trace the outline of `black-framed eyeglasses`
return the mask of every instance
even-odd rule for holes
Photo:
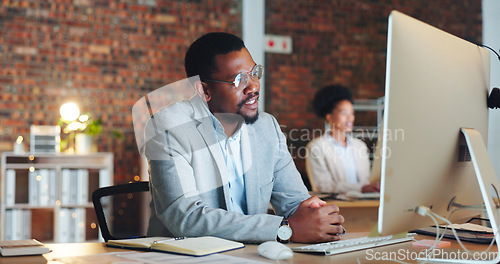
[[[255,65],[250,72],[245,72],[237,74],[234,80],[235,81],[225,81],[209,79],[203,78],[204,81],[218,82],[223,83],[229,83],[233,84],[236,88],[240,90],[244,89],[247,85],[250,78],[254,80],[259,80],[262,78],[263,70],[263,66],[261,65]]]

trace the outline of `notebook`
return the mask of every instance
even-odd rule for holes
[[[477,231],[468,231],[463,229],[459,230],[457,228],[457,234],[461,241],[465,241],[474,243],[487,244],[491,243],[494,237],[493,233]],[[423,228],[412,231],[420,234],[434,236],[436,235],[436,227],[426,227],[428,228]],[[444,233],[444,238],[456,239],[452,231],[449,227],[445,229],[445,228],[440,227],[440,237]]]
[[[205,237],[180,238],[158,237],[139,238],[118,240],[107,240],[109,241],[105,244],[110,247],[114,247],[145,250],[166,252],[183,254],[195,256],[202,256],[236,249],[243,248],[244,244],[216,237],[204,236]]]
[[[35,255],[39,255],[49,253],[51,250],[38,241],[34,239],[29,239],[27,240],[20,240],[0,241],[0,254],[3,256],[14,256]]]

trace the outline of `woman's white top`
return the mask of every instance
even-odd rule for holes
[[[361,187],[369,183],[370,169],[369,152],[365,143],[359,139],[347,136],[347,148],[335,141],[328,132],[313,140],[307,145],[306,168],[307,172],[313,191],[317,192],[338,193],[344,193],[350,191],[361,191]]]

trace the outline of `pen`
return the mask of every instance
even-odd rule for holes
[[[156,240],[152,243],[155,244],[156,244],[169,241],[182,240],[186,238],[184,237],[173,237],[175,238],[171,238],[162,240]]]

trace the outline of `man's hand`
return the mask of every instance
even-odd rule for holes
[[[361,191],[364,193],[375,192],[380,192],[380,184],[378,183],[371,183],[373,184],[368,184],[363,186]]]
[[[315,196],[313,196],[309,199],[304,201],[309,201],[308,204],[309,207],[312,208],[318,208],[323,206],[326,205],[326,202],[322,200]]]
[[[339,208],[335,205],[326,205],[326,203],[315,196],[312,197],[302,202],[292,216],[288,220],[289,224],[293,231],[291,241],[302,243],[314,243],[339,240],[340,238],[339,234],[340,234],[344,231],[340,225],[344,222],[343,216],[339,214]]]

